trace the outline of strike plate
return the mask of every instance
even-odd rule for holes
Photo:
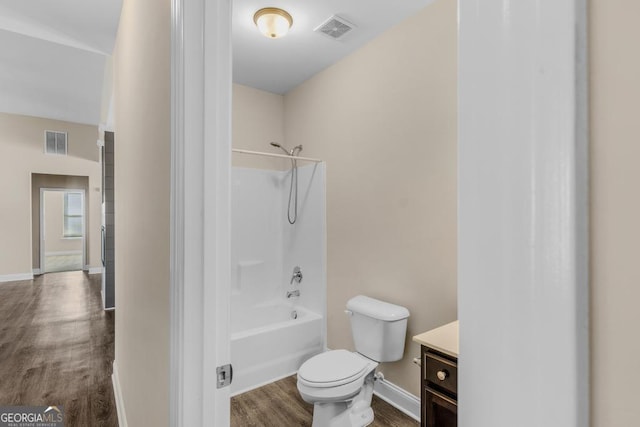
[[[233,373],[233,369],[231,364],[227,364],[219,367],[218,366],[216,370],[217,376],[217,389],[229,386],[232,382]]]

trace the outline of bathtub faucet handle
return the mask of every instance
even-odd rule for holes
[[[300,291],[298,289],[291,291],[287,291],[286,297],[288,298],[295,297],[299,297],[300,295]]]
[[[297,267],[294,267],[293,274],[291,279],[290,284],[292,284],[295,282],[294,281],[299,284],[302,281],[303,277],[301,270],[299,266],[295,266]]]

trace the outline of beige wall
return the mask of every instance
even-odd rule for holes
[[[115,119],[115,290],[117,310],[115,324],[115,360],[129,426],[167,426],[169,421],[169,370],[170,194],[170,54],[171,2],[167,0],[124,0],[114,55]]]
[[[233,84],[232,132],[233,138],[233,148],[279,154],[285,154],[280,150],[271,146],[269,142],[276,142],[286,147],[284,136],[284,97],[279,95],[237,84]],[[282,159],[234,153],[232,159],[233,166],[267,169],[285,170],[290,166],[290,161]]]
[[[317,75],[285,95],[285,138],[288,144],[304,143],[305,155],[325,159],[327,164],[328,290],[328,344],[330,348],[353,348],[348,319],[343,312],[347,299],[360,293],[407,307],[411,311],[407,338],[456,319],[457,294],[456,271],[456,235],[457,50],[456,0],[438,0],[419,13],[384,34],[350,56]],[[386,378],[416,395],[420,394],[418,369],[411,359],[419,354],[419,345],[407,342],[404,360],[382,366]]]
[[[640,339],[636,330],[640,324],[640,248],[640,124],[638,103],[640,99],[640,51],[637,46],[640,30],[637,20],[640,15],[640,3],[636,1],[618,0],[590,1],[590,71],[591,127],[590,131],[591,161],[591,211],[592,363],[592,425],[596,427],[625,426],[638,425],[640,418],[639,392],[640,372],[636,365],[640,357]]]
[[[46,191],[44,194],[44,215],[45,219],[44,223],[45,233],[45,253],[66,252],[82,252],[82,238],[64,238],[64,197],[65,193],[62,191]]]
[[[32,242],[32,192],[31,173],[61,175],[89,176],[89,191],[87,195],[88,211],[88,263],[90,267],[99,267],[101,263],[100,240],[101,212],[101,166],[99,162],[99,152],[96,142],[98,135],[98,127],[32,117],[0,113],[0,194],[3,198],[0,220],[0,278],[5,275],[30,273],[35,265],[32,260],[33,247]],[[68,132],[68,156],[48,155],[44,153],[44,130]]]

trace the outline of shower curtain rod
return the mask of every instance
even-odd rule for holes
[[[270,157],[282,158],[286,159],[290,159],[314,162],[318,163],[323,162],[323,160],[311,158],[296,156],[292,156],[281,154],[270,153],[254,151],[247,150],[241,149],[232,149],[232,152],[244,154],[254,155],[258,155]]]

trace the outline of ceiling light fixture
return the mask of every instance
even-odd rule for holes
[[[281,9],[273,7],[269,7],[258,10],[254,15],[254,21],[260,32],[269,38],[280,38],[287,34],[288,31],[292,25],[293,20],[290,14]]]

